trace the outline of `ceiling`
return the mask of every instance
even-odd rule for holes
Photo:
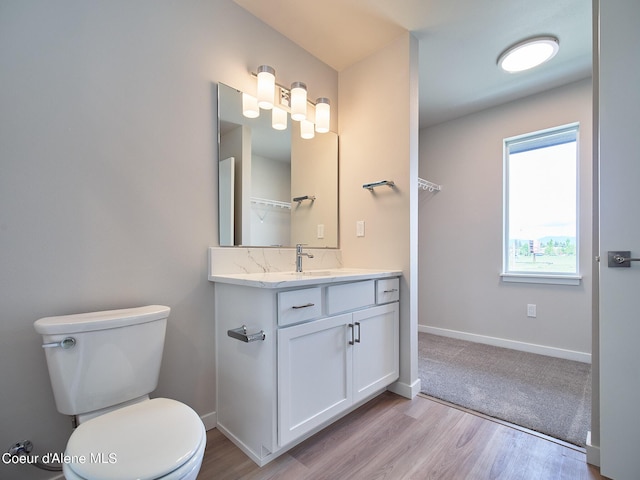
[[[339,72],[383,47],[407,29],[419,40],[419,66],[420,128],[425,127],[591,76],[592,52],[591,0],[413,0],[325,0],[321,2],[310,0],[233,0],[238,4]],[[560,51],[550,62],[529,72],[508,74],[497,69],[496,59],[504,49],[521,40],[539,34],[555,35],[560,40]]]

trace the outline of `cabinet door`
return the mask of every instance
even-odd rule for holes
[[[348,342],[352,339],[351,315],[341,315],[278,330],[278,433],[280,446],[283,446],[326,421],[350,406],[352,402],[352,351]]]
[[[398,303],[393,303],[353,313],[353,317],[355,333],[354,361],[354,402],[364,399],[375,392],[389,385],[399,377],[399,312]]]

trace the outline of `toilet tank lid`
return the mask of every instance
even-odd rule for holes
[[[34,322],[34,328],[38,333],[48,335],[74,333],[102,330],[149,322],[162,319],[168,317],[170,311],[170,307],[159,305],[151,305],[147,306],[123,309],[58,316],[54,316],[42,318]]]

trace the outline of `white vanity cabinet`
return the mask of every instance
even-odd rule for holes
[[[383,390],[399,377],[399,281],[398,277],[365,279],[359,280],[323,283],[323,279],[292,288],[280,284],[275,288],[216,283],[217,415],[218,428],[257,463],[263,465],[305,438]],[[229,334],[228,330],[237,330],[244,325],[252,341],[246,343]],[[264,336],[251,336],[262,331]]]
[[[384,388],[398,378],[398,302],[346,314],[338,315],[278,330],[278,436],[280,445],[285,445],[326,422],[333,417]]]

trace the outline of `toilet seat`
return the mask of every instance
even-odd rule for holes
[[[183,478],[195,469],[199,469],[206,444],[206,433],[201,420],[191,408],[177,401],[163,398],[156,398],[131,405],[105,414],[82,423],[71,435],[65,453],[68,460],[63,466],[65,477],[69,480],[129,480],[133,478],[143,480],[171,480]]]

